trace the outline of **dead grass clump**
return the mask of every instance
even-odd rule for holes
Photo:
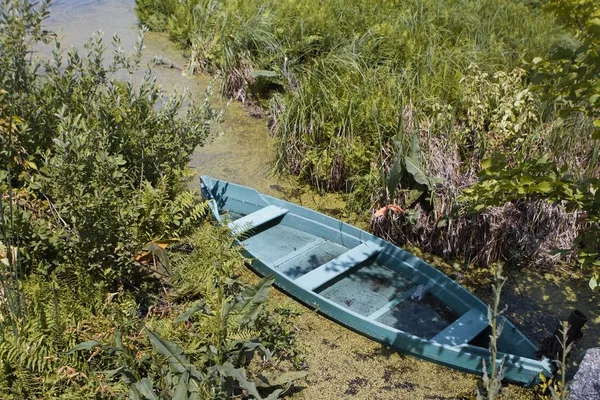
[[[560,257],[554,250],[572,248],[576,237],[583,228],[584,213],[579,211],[570,212],[561,204],[554,204],[543,201],[516,201],[500,207],[493,207],[476,214],[463,211],[457,199],[463,189],[475,183],[477,179],[478,161],[467,166],[461,161],[457,146],[443,139],[434,138],[429,141],[425,167],[429,175],[445,179],[437,186],[429,201],[417,202],[411,210],[402,212],[389,212],[372,219],[371,226],[375,233],[399,245],[415,245],[425,252],[429,252],[442,257],[446,260],[462,259],[467,262],[483,265],[498,261],[504,261],[517,266],[530,266],[546,268],[556,265]],[[399,190],[398,204],[403,204],[406,191]]]

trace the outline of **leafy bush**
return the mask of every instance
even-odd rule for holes
[[[600,93],[597,74],[590,73],[598,64],[598,54],[592,50],[600,45],[600,6],[591,1],[551,1],[548,6],[567,27],[576,31],[576,37],[580,43],[572,50],[568,49],[552,52],[547,60],[538,59],[534,60],[539,73],[549,79],[540,87],[546,96],[562,104],[561,115],[573,119],[582,113],[588,118],[587,123],[593,127],[586,132],[591,151],[582,166],[565,163],[560,164],[545,155],[537,159],[530,157],[518,163],[510,162],[504,155],[498,155],[486,161],[478,183],[465,191],[465,198],[475,210],[524,199],[542,199],[547,202],[562,203],[572,210],[578,210],[584,217],[577,238],[567,247],[560,249],[567,254],[575,253],[582,268],[592,275],[588,285],[595,290],[600,280],[600,216],[598,204],[600,182],[597,162],[600,134],[600,115],[598,108]]]
[[[0,299],[0,397],[5,398],[152,398],[164,397],[222,398],[239,394],[243,389],[259,400],[265,389],[275,399],[296,375],[261,377],[262,389],[257,389],[245,372],[253,353],[260,350],[265,361],[251,371],[257,375],[268,369],[270,352],[261,341],[278,352],[272,332],[288,343],[293,333],[283,327],[287,317],[272,320],[263,309],[272,280],[264,279],[255,288],[233,279],[234,270],[244,263],[227,230],[204,224],[207,206],[185,187],[187,157],[208,137],[210,124],[216,116],[208,104],[208,94],[200,104],[180,95],[165,96],[149,71],[136,83],[143,45],[141,37],[131,56],[125,55],[114,36],[114,53],[107,59],[102,37],[92,37],[82,52],[73,48],[65,55],[53,35],[41,29],[49,2],[34,4],[26,0],[1,0],[0,25],[0,282],[3,287]],[[55,44],[52,58],[39,60],[29,56],[32,48],[41,41]],[[262,334],[265,323],[275,324]]]
[[[180,111],[184,98],[180,96],[166,97],[148,72],[139,83],[134,83],[134,72],[138,69],[143,44],[140,38],[132,56],[126,56],[119,48],[119,38],[113,38],[115,52],[111,60],[105,61],[105,50],[101,37],[93,37],[85,47],[85,55],[74,48],[65,55],[56,41],[52,59],[29,63],[26,52],[15,53],[18,49],[15,44],[3,43],[3,60],[23,60],[17,66],[6,65],[0,73],[3,91],[0,121],[14,120],[13,127],[3,130],[2,162],[10,168],[2,172],[1,192],[7,193],[10,185],[16,192],[12,209],[5,203],[3,210],[12,211],[13,233],[19,237],[25,271],[49,274],[57,268],[62,271],[81,268],[109,281],[129,279],[138,269],[131,255],[149,240],[177,236],[189,232],[192,223],[202,216],[204,209],[190,194],[183,193],[183,173],[190,154],[209,135],[209,122],[213,115],[206,100],[200,104],[193,103],[184,111]],[[3,20],[3,38],[18,37],[21,21]],[[5,4],[8,13],[18,13],[18,6]],[[117,72],[129,80],[116,79]],[[31,31],[40,31],[39,22]]]

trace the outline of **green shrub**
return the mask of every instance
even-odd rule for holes
[[[72,49],[65,55],[55,38],[41,28],[48,4],[35,5],[25,0],[2,0],[0,16],[0,282],[3,288],[0,299],[0,398],[16,398],[169,398],[184,395],[193,398],[222,398],[239,394],[242,388],[260,400],[260,393],[245,373],[249,354],[258,350],[268,359],[271,353],[260,341],[277,351],[275,335],[289,342],[283,323],[264,315],[263,307],[272,280],[266,279],[251,287],[231,277],[244,262],[226,229],[204,225],[207,205],[185,189],[188,157],[206,139],[215,116],[208,104],[208,93],[200,104],[180,95],[165,96],[149,71],[136,83],[143,43],[141,37],[131,56],[124,55],[115,36],[113,56],[107,59],[102,38],[93,36],[82,51]],[[30,57],[33,46],[41,41],[54,42],[53,57],[39,61]],[[275,399],[290,380],[284,377],[271,384],[261,378],[262,385]],[[273,323],[263,336],[266,323]],[[164,248],[175,242],[174,250]]]
[[[599,24],[600,8],[595,1],[550,1],[548,7],[555,12],[558,19],[569,29],[574,31],[579,45],[553,50],[546,61],[540,58],[534,60],[538,74],[546,79],[537,87],[548,98],[561,105],[560,114],[571,122],[566,125],[572,129],[574,121],[582,125],[574,133],[563,128],[560,132],[569,144],[578,141],[588,147],[578,162],[570,162],[562,157],[550,158],[552,151],[538,158],[529,155],[522,160],[514,160],[501,154],[487,160],[480,174],[479,182],[464,191],[464,197],[477,212],[492,206],[529,199],[538,199],[548,202],[564,204],[569,209],[579,214],[577,237],[561,248],[563,254],[575,255],[581,267],[591,275],[589,285],[593,290],[597,288],[600,277],[600,255],[599,248],[600,216],[598,204],[598,189],[600,183],[597,159],[600,146],[600,113],[598,109],[600,98],[598,74],[593,72],[597,67],[599,58],[594,49],[600,45],[600,33]],[[556,125],[565,125],[563,118],[556,120]]]
[[[16,45],[5,43],[2,48],[4,60],[24,59],[18,66],[7,65],[0,74],[4,94],[0,108],[0,121],[15,120],[12,127],[3,130],[2,160],[11,169],[3,172],[0,190],[7,194],[9,182],[16,193],[12,210],[6,202],[2,210],[12,212],[13,232],[19,236],[25,270],[48,274],[56,268],[63,270],[81,268],[110,281],[128,279],[138,270],[132,257],[147,241],[186,234],[204,212],[204,207],[190,194],[184,192],[183,175],[190,153],[207,138],[212,113],[206,100],[198,104],[192,101],[185,111],[180,110],[185,98],[177,95],[165,96],[148,71],[140,83],[135,83],[133,74],[139,68],[142,46],[141,39],[131,57],[117,50],[111,60],[105,61],[105,49],[101,37],[94,37],[87,43],[83,54],[74,48],[65,55],[56,41],[52,59],[29,63],[25,53],[15,55]],[[20,35],[12,20],[4,20],[2,27],[8,37]],[[115,49],[119,46],[118,38],[113,38]],[[126,76],[124,80],[117,79],[117,73]]]

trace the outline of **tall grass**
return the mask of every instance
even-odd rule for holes
[[[223,92],[246,100],[250,92],[260,98],[280,92],[272,107],[276,135],[280,137],[278,167],[302,176],[313,183],[331,190],[353,191],[361,188],[353,178],[385,167],[372,159],[381,151],[379,143],[388,148],[395,133],[400,104],[409,104],[414,108],[415,128],[422,130],[424,124],[437,119],[436,110],[449,109],[448,125],[433,134],[447,136],[457,123],[468,124],[464,119],[469,95],[464,89],[461,80],[468,72],[469,65],[476,63],[482,71],[492,74],[499,69],[510,71],[547,50],[557,33],[550,18],[539,11],[510,0],[448,1],[413,0],[403,2],[390,0],[372,1],[257,1],[253,2],[197,0],[153,8],[150,0],[137,0],[138,12],[143,22],[151,22],[156,15],[164,15],[171,25],[178,23],[178,28],[169,30],[178,40],[182,31],[193,32],[187,40],[204,70],[223,75]],[[191,28],[180,21],[179,15],[185,11],[192,15]],[[374,106],[380,111],[377,125],[370,114]],[[178,9],[168,15],[162,10],[170,7]]]
[[[486,0],[466,1],[434,0],[325,1],[212,0],[166,1],[175,11],[167,13],[151,5],[155,0],[135,0],[143,23],[161,14],[167,22],[163,25],[179,42],[183,31],[192,50],[192,59],[206,72],[222,75],[222,93],[245,101],[251,98],[271,110],[273,134],[279,138],[277,169],[297,175],[321,189],[349,192],[349,208],[362,213],[393,201],[409,211],[394,221],[373,221],[377,232],[397,242],[413,242],[445,256],[470,253],[484,261],[506,258],[504,248],[489,245],[503,239],[493,233],[494,215],[475,217],[456,214],[456,200],[462,189],[476,182],[481,160],[498,150],[511,155],[513,162],[547,152],[562,163],[577,166],[582,172],[593,158],[589,122],[582,118],[557,126],[554,105],[545,103],[530,89],[527,63],[554,47],[571,46],[574,41],[556,27],[551,16],[538,7],[514,0]],[[389,198],[389,169],[409,154],[409,146],[399,147],[394,142],[408,142],[415,134],[423,154],[420,170],[440,183],[432,190],[423,190],[411,179],[399,179],[395,198]],[[502,223],[505,215],[543,215],[546,220],[557,214],[565,221],[557,232],[557,238],[574,237],[572,219],[560,210],[534,204],[516,213],[495,211]],[[520,242],[527,231],[544,229],[536,225],[516,227],[515,241]],[[572,145],[567,148],[561,144],[566,140]]]

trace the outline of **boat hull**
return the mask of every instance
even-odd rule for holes
[[[399,280],[401,275],[417,283],[428,282],[426,288],[459,316],[454,322],[450,322],[443,333],[460,324],[461,318],[470,313],[487,314],[487,306],[474,296],[435,268],[400,248],[357,228],[309,209],[262,194],[252,189],[207,177],[201,177],[203,196],[211,201],[211,209],[217,219],[239,228],[230,221],[225,221],[220,214],[224,212],[254,217],[267,208],[272,212],[284,213],[275,218],[276,222],[266,228],[265,233],[275,225],[289,226],[322,239],[344,245],[348,254],[360,248],[377,247],[376,260],[397,275]],[[291,296],[335,321],[359,333],[401,352],[469,373],[482,374],[483,361],[490,358],[489,349],[472,344],[486,336],[485,330],[478,334],[479,339],[457,344],[451,343],[440,333],[432,337],[423,337],[407,332],[385,323],[385,313],[389,314],[403,299],[394,299],[374,313],[364,313],[333,300],[325,295],[332,282],[339,285],[340,278],[336,277],[322,284],[318,282],[313,286],[300,283],[312,274],[316,280],[322,278],[314,270],[299,276],[290,276],[289,269],[286,274],[276,266],[292,264],[303,250],[311,247],[309,243],[282,256],[275,251],[277,246],[266,240],[258,241],[259,234],[248,237],[242,235],[239,241],[245,253],[251,260],[251,267],[262,276],[275,276],[275,285]],[[508,353],[499,353],[499,358],[504,358],[504,379],[511,382],[531,386],[538,382],[540,373],[552,377],[551,364],[547,359],[538,360],[533,357],[537,348],[507,319],[502,340],[506,349],[515,350]],[[331,263],[341,259],[343,255],[315,269],[331,269]],[[270,237],[272,241],[285,241],[286,237],[281,233]],[[348,273],[340,273],[341,279],[347,279]],[[237,221],[245,221],[244,216]],[[321,274],[331,274],[330,270]]]

